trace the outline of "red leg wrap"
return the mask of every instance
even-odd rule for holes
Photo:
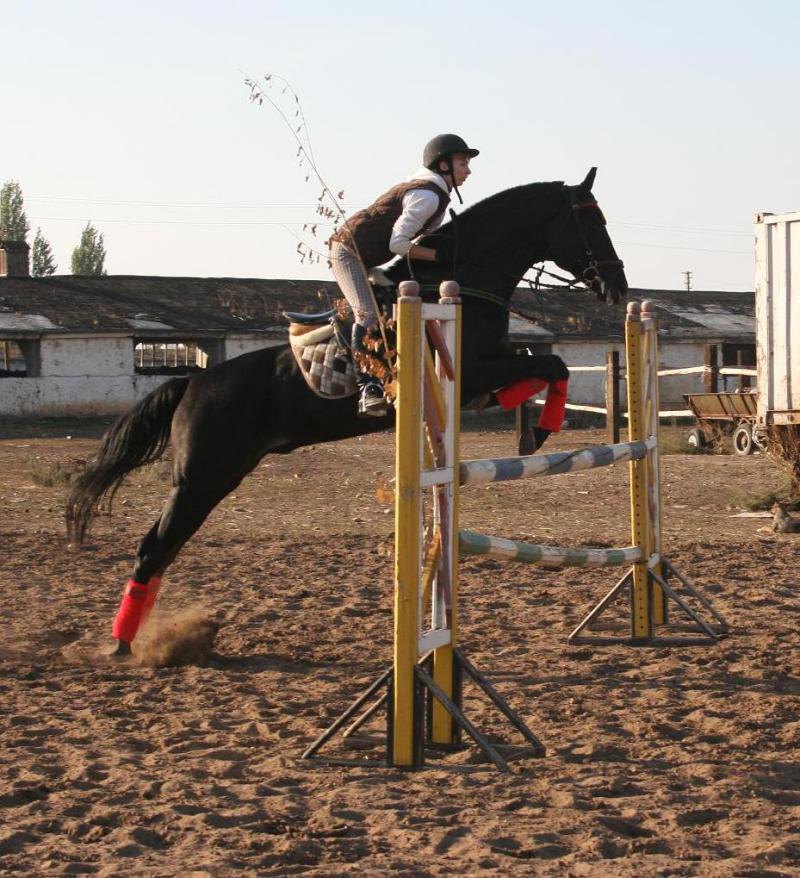
[[[120,606],[113,625],[112,636],[116,639],[131,643],[134,639],[141,624],[149,589],[148,585],[129,580],[125,588]]]
[[[142,618],[142,624],[147,620],[158,596],[162,580],[161,576],[152,576],[148,584],[148,591],[145,599]]]
[[[538,378],[524,378],[495,392],[495,396],[503,409],[508,410],[513,409],[548,386],[548,381]]]
[[[550,382],[539,378],[526,378],[518,381],[506,387],[496,391],[495,395],[505,411],[514,408],[547,387],[547,392],[545,404],[539,418],[538,426],[551,432],[558,432],[563,423],[567,398],[568,379],[559,380]]]
[[[567,398],[568,380],[564,379],[551,382],[548,388],[545,404],[539,418],[538,427],[554,432],[560,431],[564,418]]]

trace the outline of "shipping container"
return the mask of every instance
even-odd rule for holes
[[[800,424],[800,212],[781,214],[760,213],[755,216],[756,249],[756,346],[758,397],[757,420],[763,427]]]

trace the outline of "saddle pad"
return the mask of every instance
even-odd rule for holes
[[[338,398],[354,395],[357,391],[357,387],[354,367],[347,350],[341,347],[335,335],[327,340],[309,344],[302,344],[303,336],[291,338],[291,348],[299,367],[310,389],[323,398]]]

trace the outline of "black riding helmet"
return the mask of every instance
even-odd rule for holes
[[[423,152],[423,163],[429,170],[438,171],[438,163],[443,159],[448,158],[456,153],[464,153],[471,158],[479,155],[479,150],[470,148],[460,136],[453,134],[440,134],[431,139],[426,145]]]
[[[466,154],[470,159],[480,154],[479,150],[470,148],[460,136],[453,134],[442,134],[436,136],[427,143],[423,152],[423,165],[430,170],[441,173],[439,166],[440,161],[445,160],[447,164],[447,173],[453,173],[452,155],[458,153]],[[459,189],[453,179],[453,188],[459,200],[463,204]]]

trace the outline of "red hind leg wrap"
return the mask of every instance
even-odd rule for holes
[[[112,636],[116,639],[131,643],[134,639],[142,622],[149,596],[149,585],[129,580],[125,587],[121,603],[112,627]]]
[[[537,427],[553,432],[560,431],[564,418],[567,398],[568,380],[562,379],[550,383],[547,394],[545,404],[540,415]]]

